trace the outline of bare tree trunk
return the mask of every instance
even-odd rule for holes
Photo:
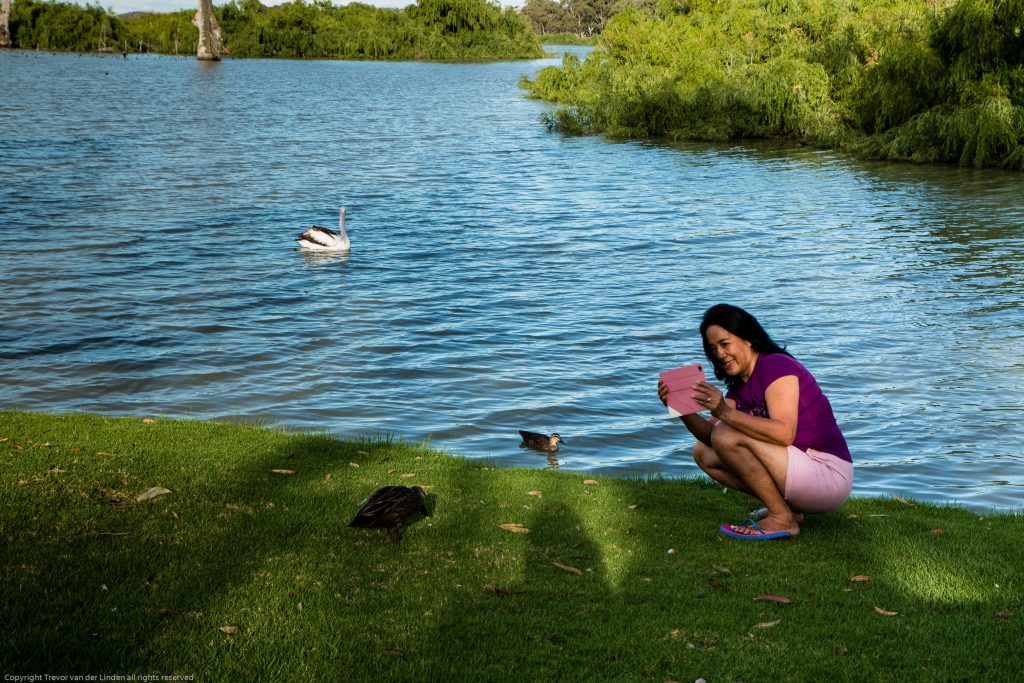
[[[2,0],[2,5],[0,5],[0,47],[11,47],[11,38],[9,30],[9,20],[11,0]]]
[[[199,38],[197,50],[197,60],[219,61],[223,47],[221,36],[221,30],[213,12],[212,0],[198,0],[198,10],[193,20],[193,24],[199,28]]]

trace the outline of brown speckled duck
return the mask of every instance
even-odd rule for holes
[[[559,448],[559,441],[564,443],[559,434],[553,433],[550,437],[544,434],[521,430],[519,430],[522,440],[521,446],[545,452],[556,452]]]
[[[352,528],[374,528],[385,527],[390,538],[392,527],[396,532],[395,543],[401,541],[401,525],[418,513],[429,515],[426,505],[425,492],[421,487],[388,486],[377,489],[362,505],[348,526]]]

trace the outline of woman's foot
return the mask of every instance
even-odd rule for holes
[[[750,512],[749,514],[750,520],[759,521],[768,517],[768,511],[767,507],[763,507]],[[803,525],[806,521],[804,513],[794,512],[793,514],[798,525]]]
[[[751,519],[739,524],[723,524],[718,528],[722,533],[732,538],[740,540],[770,540],[794,537],[799,534],[799,525],[795,525],[789,529],[776,529],[760,524],[755,520]]]

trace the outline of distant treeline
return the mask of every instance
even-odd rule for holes
[[[516,11],[503,10],[495,0],[421,0],[406,9],[383,9],[360,3],[337,7],[326,0],[299,0],[268,8],[256,0],[234,0],[213,10],[221,27],[228,56],[247,57],[383,59],[501,59],[534,58],[544,55],[541,45],[526,19]],[[112,15],[98,5],[81,6],[69,3],[14,0],[9,22],[14,47],[49,50],[154,52],[168,54],[195,54],[199,30],[192,24],[195,8],[172,13],[137,14],[123,19]]]
[[[604,132],[619,136],[668,136],[680,139],[788,138],[819,146],[853,150],[871,158],[1024,169],[1024,0],[668,0],[660,0],[655,8],[629,8],[609,21],[587,61],[567,55],[561,68],[551,66],[523,84],[533,95],[566,105],[547,117],[549,127],[569,132]]]
[[[656,0],[527,0],[521,11],[528,20],[535,31],[543,37],[554,34],[562,36],[560,44],[593,44],[589,39],[601,32],[609,19],[629,6],[643,6]],[[567,42],[567,36],[576,36],[575,42]]]
[[[547,33],[540,35],[541,43],[549,45],[582,45],[591,46],[596,45],[596,36],[590,36],[582,37],[574,33],[568,32],[561,32],[559,33]]]

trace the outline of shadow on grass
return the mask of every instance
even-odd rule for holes
[[[15,598],[0,611],[6,623],[19,625],[6,634],[0,668],[7,674],[122,674],[130,672],[200,674],[214,661],[222,674],[252,673],[252,662],[232,655],[244,633],[268,635],[280,613],[293,613],[314,594],[323,593],[327,578],[322,571],[339,553],[360,551],[369,539],[347,537],[345,525],[371,489],[350,465],[387,452],[387,442],[349,444],[318,436],[269,439],[255,430],[240,432],[213,424],[200,424],[193,467],[174,471],[158,464],[164,448],[169,456],[182,445],[166,443],[181,436],[172,430],[163,441],[159,422],[150,429],[146,441],[124,445],[123,453],[101,453],[100,473],[81,480],[73,479],[80,455],[53,456],[37,465],[65,472],[51,487],[49,478],[24,488],[29,508],[39,511],[33,519],[6,519],[5,584]],[[134,502],[134,494],[152,485],[167,487],[172,492],[149,501]],[[104,426],[97,424],[96,444],[104,443]],[[238,443],[239,434],[252,437],[252,444]],[[205,643],[205,650],[189,648],[196,642]],[[392,545],[380,531],[381,543]]]
[[[0,611],[7,624],[0,662],[5,673],[182,673],[228,678],[385,680],[507,680],[513,672],[556,672],[559,680],[630,679],[855,679],[900,644],[898,659],[887,662],[893,677],[945,671],[955,678],[974,671],[968,652],[987,658],[986,676],[1006,671],[1013,641],[992,636],[992,585],[1005,583],[1007,568],[998,551],[1012,543],[1011,525],[997,525],[998,545],[985,547],[991,537],[931,533],[940,522],[972,517],[855,500],[839,513],[814,518],[794,541],[753,543],[727,540],[715,531],[719,522],[740,520],[752,501],[716,487],[655,479],[644,482],[605,479],[590,487],[579,476],[548,471],[500,471],[386,441],[350,443],[319,436],[275,436],[208,425],[196,425],[194,461],[183,464],[181,434],[157,426],[96,468],[95,481],[75,479],[75,457],[33,456],[46,488],[18,487],[4,507],[4,592],[17,597]],[[346,528],[359,503],[379,485],[413,482],[426,486],[431,516],[409,524],[402,544],[393,544],[383,531]],[[174,493],[116,510],[95,493],[100,488],[142,489],[163,485]],[[1020,605],[1019,588],[1010,589],[1006,610]],[[932,647],[927,643],[947,643],[954,632],[967,645]],[[787,596],[792,604],[756,600],[766,594]],[[499,527],[518,522],[531,531],[519,535]],[[864,584],[849,582],[856,573],[873,577]],[[875,613],[875,606],[898,613],[898,618]],[[949,543],[970,542],[968,554]],[[35,512],[15,520],[12,510]]]

